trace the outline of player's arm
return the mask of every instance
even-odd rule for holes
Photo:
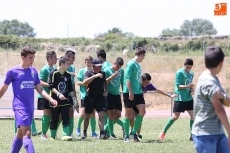
[[[181,83],[183,81],[181,81],[183,78],[183,74],[181,72],[177,72],[176,74],[175,83],[178,89],[184,89],[193,88],[194,86],[194,84],[190,83],[189,85],[185,85]]]
[[[118,75],[118,71],[114,72],[113,74],[106,78],[106,82],[107,84],[114,78]],[[107,73],[106,74],[107,76]]]
[[[131,78],[133,71],[132,65],[128,65],[130,66],[127,66],[126,71],[126,78],[125,76],[126,85],[129,91],[129,94],[133,94],[132,88],[132,84],[130,80],[131,80]]]
[[[7,72],[4,83],[0,90],[0,99],[1,99],[3,95],[4,95],[7,90],[10,83],[12,82],[14,74],[13,73],[10,69],[8,72],[7,70]]]
[[[121,81],[120,79],[121,84],[121,88],[123,91],[124,81],[124,71],[125,70],[121,69]]]
[[[85,86],[91,83],[94,79],[98,77],[102,78],[103,76],[103,74],[101,73],[97,73],[97,74],[90,77],[89,78],[89,73],[88,70],[85,74],[85,78],[84,76],[85,79],[83,81],[83,85],[85,85]]]
[[[104,72],[104,82],[105,80],[104,85],[104,90],[105,90],[103,94],[104,97],[107,97],[108,93],[108,86],[105,74]]]
[[[154,90],[158,93],[168,97],[174,98],[176,95],[172,94],[171,96],[171,94],[167,94],[167,93],[159,89]]]
[[[9,85],[5,84],[4,83],[0,90],[0,99],[1,99],[3,95],[4,95],[7,90]]]
[[[47,78],[48,74],[49,76],[49,71],[48,73],[45,69],[41,69],[40,73],[39,74],[40,83],[42,87],[49,87],[49,84],[45,81],[48,81],[44,79]]]
[[[41,85],[42,84],[37,84],[35,87],[35,88],[39,94],[40,94],[46,99],[51,102],[54,106],[57,106],[57,101],[53,99],[50,95],[49,96],[45,90],[43,90],[43,89]]]
[[[39,84],[43,87],[49,87],[49,84],[41,80],[40,81],[41,83]]]

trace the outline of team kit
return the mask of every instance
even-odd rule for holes
[[[165,125],[159,133],[159,141],[163,141],[166,137],[166,133],[183,112],[187,111],[190,117],[190,131],[188,141],[194,141],[194,145],[197,151],[201,148],[206,149],[200,142],[206,141],[204,135],[221,135],[221,142],[228,144],[227,138],[224,134],[224,130],[219,128],[222,122],[225,122],[225,116],[218,115],[218,112],[212,112],[219,104],[209,105],[210,101],[214,103],[212,98],[216,96],[218,100],[227,106],[230,101],[228,97],[222,88],[216,77],[208,74],[200,77],[208,83],[214,81],[217,85],[209,89],[201,83],[197,84],[203,87],[197,91],[193,82],[194,74],[191,70],[193,65],[193,60],[187,57],[181,67],[175,73],[174,94],[169,94],[158,88],[151,83],[151,74],[142,72],[140,63],[144,60],[146,53],[145,49],[141,47],[136,47],[134,58],[127,62],[126,66],[124,66],[124,60],[120,57],[115,58],[111,63],[106,60],[106,53],[102,48],[96,52],[96,58],[89,56],[85,57],[84,61],[85,67],[80,68],[77,73],[74,66],[75,56],[75,51],[71,50],[67,50],[64,56],[57,58],[56,51],[50,51],[46,52],[46,57],[47,63],[39,72],[32,66],[34,61],[36,51],[32,48],[25,46],[21,51],[22,63],[8,70],[6,74],[6,78],[0,92],[0,98],[4,95],[9,85],[12,84],[14,94],[13,103],[13,109],[15,116],[14,124],[15,128],[15,137],[12,144],[11,153],[18,153],[23,145],[27,152],[35,152],[31,136],[39,135],[42,140],[58,140],[57,135],[57,131],[61,125],[62,127],[61,141],[72,141],[76,139],[74,135],[78,136],[83,140],[91,137],[101,139],[119,139],[114,130],[114,125],[118,124],[123,132],[122,137],[125,143],[132,141],[139,143],[143,139],[141,133],[142,122],[146,112],[146,108],[144,94],[149,91],[154,91],[157,93],[174,99],[173,116],[169,118]],[[214,68],[221,68],[224,56],[221,49],[215,46],[206,50],[205,59],[206,68],[211,71]],[[43,111],[43,115],[41,121],[42,127],[41,131],[37,131],[34,120],[34,90],[38,91],[37,109]],[[207,103],[212,116],[203,117],[203,103]],[[209,66],[208,63],[213,64],[213,55],[221,57],[218,64]],[[207,124],[214,124],[211,118],[215,118],[215,127],[207,129],[203,128]],[[80,113],[76,123],[74,123],[74,111]],[[122,106],[124,106],[125,115],[121,121]],[[98,121],[99,134],[96,131],[96,125]],[[230,152],[226,148],[220,152]],[[79,88],[79,96],[76,92],[76,88]],[[88,129],[89,124],[91,128],[90,133]],[[204,94],[206,99],[201,99]],[[218,139],[216,143],[218,147]]]

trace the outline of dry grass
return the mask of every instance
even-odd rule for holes
[[[194,60],[194,65],[192,70],[195,74],[194,82],[196,82],[199,76],[204,69],[204,64],[203,59],[201,51],[200,53],[196,53],[201,56],[197,56],[195,53],[190,53],[184,54],[179,56],[175,54],[171,54],[163,55],[148,53],[145,58],[145,59],[141,64],[142,68],[142,72],[147,72],[151,74],[152,78],[152,83],[158,88],[164,91],[170,92],[173,91],[173,87],[175,74],[176,71],[183,66],[184,61],[188,56]],[[7,52],[2,51],[0,54],[0,76],[5,76],[6,71],[11,67],[20,63],[21,62],[20,53],[19,51],[9,51],[7,56]],[[148,108],[155,109],[166,109],[170,108],[170,98],[157,94],[146,94],[145,97]],[[229,93],[230,91],[230,83],[229,85],[230,77],[230,57],[226,57],[224,66],[222,71],[219,75],[220,81],[225,90]],[[95,53],[89,52],[78,52],[76,58],[75,62],[76,70],[80,68],[85,66],[84,63],[84,58],[89,55],[96,57]],[[46,64],[45,53],[44,51],[37,52],[35,61],[34,66],[39,70]],[[109,52],[107,56],[108,61],[113,62],[114,59],[119,56],[123,58],[125,62],[128,62],[131,58],[124,55],[120,52]],[[57,52],[58,57],[62,56],[65,53],[61,52]]]

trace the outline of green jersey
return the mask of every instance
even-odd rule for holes
[[[75,73],[75,69],[74,65],[70,65],[68,69],[67,68],[67,72],[71,73]],[[75,90],[75,83],[74,76],[71,75],[71,79],[73,87],[74,92]]]
[[[178,89],[179,87],[179,85],[188,85],[193,82],[194,73],[192,71],[188,72],[185,71],[184,68],[180,68],[182,69],[179,69],[176,73],[174,89],[175,94],[176,94],[179,96],[174,98],[175,101],[181,101],[185,102],[190,101],[193,99],[191,95],[191,90],[190,88],[182,89]]]
[[[87,68],[81,68],[78,73],[77,76],[77,80],[81,82],[83,82],[84,78],[84,75],[87,70],[88,72]],[[80,99],[83,100],[84,100],[84,99],[86,95],[86,86],[80,86]]]
[[[124,84],[123,93],[129,93],[129,91],[127,85],[126,86],[127,81],[130,81],[131,82],[131,86],[133,94],[140,94],[142,93],[141,80],[141,68],[139,64],[134,60],[132,60],[128,62],[125,70],[124,79]]]
[[[111,63],[107,61],[104,61],[102,65],[102,69],[101,69],[103,72],[106,67],[111,66]]]
[[[48,81],[49,74],[55,69],[50,67],[49,66],[48,64],[46,65],[40,70],[39,79],[42,81],[47,83]],[[49,95],[50,91],[48,87],[42,87]],[[38,94],[38,98],[43,98],[42,95]]]
[[[121,85],[123,90],[124,75],[124,71],[123,69],[119,69],[118,72],[117,76],[112,79],[108,84],[108,93],[115,95],[119,95],[120,93],[120,87]],[[110,77],[115,71],[112,68],[112,66],[108,66],[110,67],[106,67],[104,70],[105,74],[106,74],[106,78]]]

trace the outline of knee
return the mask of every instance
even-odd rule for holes
[[[140,111],[139,110],[139,115],[144,116],[146,114],[146,110],[145,109]]]
[[[175,121],[178,120],[179,116],[173,116],[173,118],[171,118]]]
[[[31,131],[29,130],[27,130],[26,135],[27,137],[31,137]]]

